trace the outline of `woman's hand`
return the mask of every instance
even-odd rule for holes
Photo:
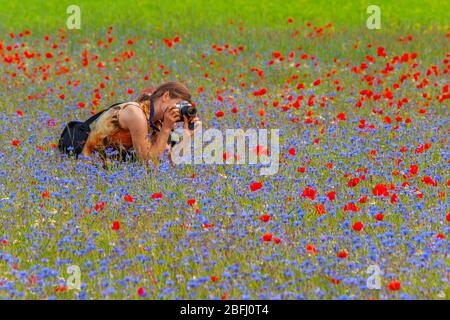
[[[172,131],[174,129],[175,123],[179,121],[181,118],[180,110],[174,106],[169,106],[163,117],[163,123],[162,127],[163,129]]]
[[[199,118],[197,116],[191,119],[187,118],[189,117],[184,116],[184,125],[183,125],[185,133],[189,135],[192,138],[193,135],[198,131],[201,126],[201,122]],[[193,123],[194,125],[194,130],[190,130],[189,127],[189,123]]]

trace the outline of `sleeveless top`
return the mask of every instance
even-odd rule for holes
[[[150,115],[149,104],[133,102],[127,102],[113,107],[106,111],[90,126],[91,130],[82,152],[83,155],[90,156],[94,152],[98,152],[102,158],[115,158],[121,160],[125,160],[131,155],[132,160],[136,160],[136,155],[132,153],[133,145],[130,130],[121,128],[119,122],[119,112],[128,107],[134,105],[140,108],[144,113],[148,123]],[[156,132],[149,127],[150,139],[154,140]],[[159,127],[162,125],[159,121]],[[154,124],[158,126],[158,122]]]

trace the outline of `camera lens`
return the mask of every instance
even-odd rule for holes
[[[193,117],[197,114],[197,111],[195,107],[192,106],[187,108],[187,112],[188,116]]]
[[[195,117],[197,113],[197,109],[194,107],[188,102],[183,100],[183,101],[180,102],[176,104],[176,107],[179,108],[182,117],[187,116],[185,117],[191,118]]]

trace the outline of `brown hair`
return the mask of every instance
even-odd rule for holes
[[[174,81],[170,81],[162,84],[157,87],[150,87],[144,90],[136,97],[135,101],[139,103],[150,103],[150,101],[155,102],[159,98],[168,90],[170,98],[180,98],[189,102],[192,104],[192,99],[188,89],[182,84]]]

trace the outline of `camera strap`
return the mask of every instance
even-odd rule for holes
[[[160,131],[159,128],[156,127],[153,122],[154,114],[155,110],[154,112],[154,107],[153,102],[154,101],[150,100],[151,105],[150,108],[149,125],[152,129],[158,132]]]

